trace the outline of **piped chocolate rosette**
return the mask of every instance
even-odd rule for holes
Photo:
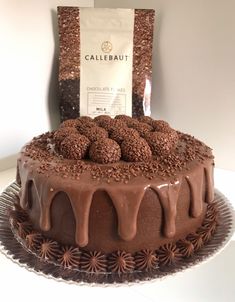
[[[213,156],[210,148],[192,136],[173,130],[167,122],[145,117],[137,119],[122,115],[113,118],[103,115],[95,118],[85,117],[64,121],[56,131],[45,133],[35,138],[22,149],[18,161],[17,180],[21,187],[19,204],[17,208],[9,211],[10,221],[18,236],[24,240],[27,247],[43,259],[56,261],[66,268],[73,268],[92,273],[104,272],[127,273],[136,270],[150,270],[170,265],[189,257],[209,241],[215,232],[218,219],[217,211],[213,203]]]

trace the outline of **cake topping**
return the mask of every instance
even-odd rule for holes
[[[108,263],[109,263],[108,267],[110,271],[118,273],[127,273],[133,270],[135,265],[134,259],[132,255],[131,254],[124,251],[119,251],[114,252],[110,255]]]
[[[29,221],[26,221],[22,222],[18,222],[17,226],[17,230],[18,234],[20,237],[25,239],[27,235],[31,233],[32,229],[32,225]]]
[[[177,241],[177,246],[179,250],[179,251],[182,255],[184,257],[190,257],[194,252],[194,248],[193,244],[189,241],[184,239]]]
[[[160,265],[170,265],[177,262],[182,256],[179,250],[176,245],[172,243],[169,243],[162,246],[157,250],[157,254],[159,258]]]
[[[171,130],[170,126],[166,121],[160,120],[153,120],[151,124],[155,131],[163,132],[163,133],[167,132]]]
[[[60,152],[63,156],[65,158],[77,160],[84,158],[88,150],[90,143],[89,139],[83,135],[77,134],[71,134],[63,140],[60,146]]]
[[[140,136],[144,137],[146,133],[148,133],[153,130],[152,126],[151,126],[148,124],[141,122],[137,123],[135,126],[134,124],[132,128],[136,129],[140,135]]]
[[[191,233],[193,234],[189,234],[186,238],[186,240],[190,241],[193,245],[194,246],[194,250],[196,251],[202,247],[204,243],[203,240],[202,235],[198,233]]]
[[[29,234],[26,237],[26,243],[27,247],[33,250],[37,250],[36,251],[40,248],[43,241],[43,237],[41,233],[35,232],[33,232]]]
[[[91,159],[95,162],[103,164],[113,163],[119,161],[121,157],[121,150],[118,144],[114,140],[107,138],[103,139],[101,139],[94,142],[91,146],[89,151],[89,155]]]
[[[145,138],[149,145],[154,155],[166,155],[170,153],[176,146],[177,142],[177,139],[172,139],[177,137],[177,135],[172,134],[174,133],[172,130],[172,133],[152,132],[147,133],[145,134]]]
[[[81,123],[88,122],[92,122],[93,120],[91,117],[87,116],[82,116],[78,118],[77,119],[77,120],[83,122]]]
[[[197,230],[197,232],[200,236],[201,235],[202,238],[205,243],[209,241],[210,240],[212,236],[212,232],[210,228],[210,227],[203,226],[201,227]]]
[[[135,265],[137,269],[141,270],[145,270],[148,271],[157,268],[158,261],[158,257],[156,255],[154,251],[147,249],[146,250],[142,250],[136,253],[135,258]]]
[[[106,270],[107,265],[106,256],[100,252],[94,251],[83,251],[82,253],[80,265],[81,269],[92,273],[105,272]]]
[[[113,131],[110,136],[110,138],[114,140],[120,144],[124,139],[128,139],[130,137],[135,138],[139,138],[139,134],[137,130],[130,128],[120,128],[113,130]]]
[[[104,118],[102,119],[97,122],[99,126],[103,128],[110,133],[114,130],[118,129],[119,128],[123,128],[127,127],[126,123],[123,120],[119,119],[107,119]]]
[[[66,120],[60,124],[60,128],[67,127],[77,128],[81,125],[81,121],[80,121],[77,119],[70,119]]]
[[[59,128],[56,132],[55,130],[54,137],[54,138],[57,148],[59,148],[60,144],[65,138],[71,134],[78,134],[78,132],[76,128],[72,127],[63,127]]]
[[[90,141],[91,142],[95,142],[93,141],[99,140],[104,138],[108,138],[108,132],[103,128],[97,126],[90,128],[86,129],[83,133]]]
[[[78,266],[80,262],[80,252],[78,248],[77,247],[67,246],[62,246],[61,250],[61,254],[58,258],[58,261],[63,267],[68,268],[78,267]]]
[[[152,153],[150,148],[146,141],[142,138],[135,138],[131,137],[124,140],[121,145],[122,155],[123,159],[130,162],[142,162],[150,160],[152,157]]]
[[[153,119],[151,117],[147,116],[142,116],[138,118],[138,121],[144,123],[148,123],[146,124],[152,125]]]
[[[107,115],[98,115],[100,116],[96,116],[94,119],[94,120],[98,125],[99,123],[100,122],[109,120],[113,119],[109,116]]]
[[[129,116],[122,114],[119,115],[116,115],[115,118],[116,119],[124,121],[126,123],[127,123],[133,119]]]
[[[22,211],[22,208],[20,211],[17,204],[17,208],[13,209],[12,208],[8,210],[9,219],[10,223],[13,228],[18,228],[18,223],[21,223],[28,220],[28,216],[26,212]]]
[[[87,129],[91,129],[97,126],[95,122],[91,121],[89,121],[85,122],[87,121],[83,122],[82,123],[77,129],[80,134],[85,135],[85,133],[89,130]]]
[[[44,259],[47,259],[52,260],[57,258],[59,254],[60,250],[58,243],[56,241],[49,239],[43,239],[43,240],[40,247],[39,248],[39,256]]]

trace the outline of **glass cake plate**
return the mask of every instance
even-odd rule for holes
[[[159,280],[194,267],[210,259],[223,250],[229,242],[233,234],[235,226],[234,219],[235,215],[232,206],[226,197],[216,189],[215,192],[215,200],[219,213],[219,224],[211,240],[207,243],[197,252],[189,258],[181,260],[176,264],[162,268],[158,268],[149,272],[143,271],[136,271],[125,274],[119,274],[110,272],[100,273],[90,273],[82,271],[78,269],[66,269],[53,262],[49,262],[39,258],[37,255],[28,250],[24,243],[13,231],[9,222],[9,218],[6,211],[19,199],[19,187],[16,182],[12,182],[0,195],[0,251],[14,262],[28,270],[55,280],[82,285],[83,284],[107,286],[108,285],[114,285],[133,284]]]

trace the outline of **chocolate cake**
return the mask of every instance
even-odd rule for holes
[[[213,157],[211,149],[203,143],[191,136],[172,129],[167,122],[145,117],[137,119],[122,115],[113,118],[108,116],[86,117],[64,121],[56,131],[45,133],[35,138],[23,148],[18,158],[17,181],[21,187],[19,202],[9,213],[12,227],[30,250],[46,261],[53,260],[65,267],[74,268],[91,273],[106,272],[128,273],[134,270],[149,270],[172,264],[197,252],[213,235],[217,222],[217,210],[213,203]]]

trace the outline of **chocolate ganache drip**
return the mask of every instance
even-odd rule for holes
[[[21,184],[20,203],[23,209],[30,208],[29,191],[29,185],[34,185],[40,207],[40,227],[44,232],[51,229],[51,205],[56,195],[60,192],[66,193],[70,201],[74,215],[76,224],[75,240],[78,246],[85,247],[89,241],[89,215],[94,193],[99,190],[107,192],[117,213],[118,221],[118,234],[124,241],[130,241],[135,237],[137,230],[137,218],[141,202],[147,189],[151,188],[157,195],[163,211],[164,219],[163,232],[166,237],[171,238],[176,234],[175,224],[177,212],[177,202],[183,179],[187,181],[190,192],[190,216],[197,217],[203,212],[203,185],[206,185],[206,202],[211,202],[213,198],[212,158],[208,147],[189,136],[178,133],[179,140],[178,147],[171,152],[177,153],[176,160],[171,154],[164,157],[160,155],[141,163],[135,163],[137,174],[133,173],[133,164],[122,161],[113,164],[105,165],[94,163],[89,160],[80,161],[63,158],[58,153],[57,140],[53,140],[53,135],[49,133],[36,138],[23,149],[21,158],[18,162],[19,173]],[[185,163],[195,161],[198,156],[204,165],[192,166],[189,172],[185,167]],[[190,157],[184,156],[183,161],[179,158],[187,147],[191,150]],[[105,125],[107,132],[109,123],[113,132],[113,124],[107,118]],[[108,169],[112,171],[110,180],[105,178],[108,174]],[[95,168],[100,177],[92,177]],[[145,131],[154,131],[152,127],[146,127]],[[98,120],[98,126],[93,122],[95,128],[103,124]],[[167,129],[166,134],[172,135],[172,130]],[[70,122],[70,127],[74,135],[73,123]],[[197,144],[197,148],[193,149],[193,144]],[[124,182],[120,175],[125,175]],[[85,121],[83,122],[83,134],[84,130]],[[89,127],[93,127],[89,120]],[[55,148],[48,148],[54,144]],[[201,147],[202,152],[198,151]]]

